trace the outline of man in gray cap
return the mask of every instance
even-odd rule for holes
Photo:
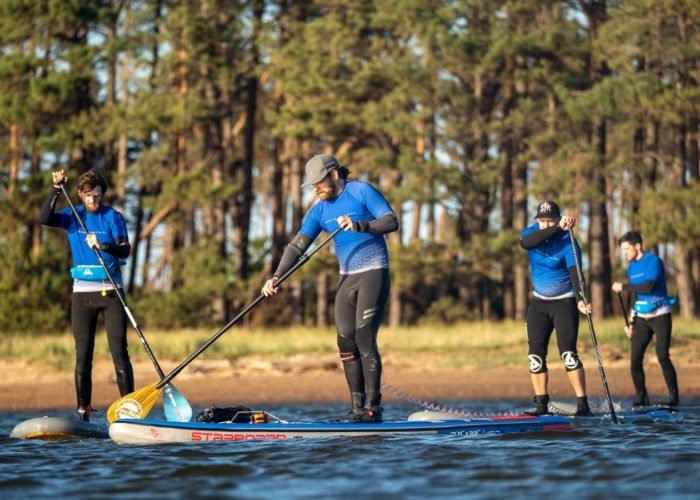
[[[312,186],[319,200],[307,213],[299,232],[287,247],[273,276],[263,287],[262,293],[267,296],[277,293],[276,280],[293,266],[323,230],[329,233],[340,227],[345,229],[335,237],[335,252],[340,268],[340,277],[335,300],[335,316],[337,331],[337,343],[351,395],[352,409],[349,414],[351,420],[361,422],[382,422],[381,393],[381,359],[377,344],[377,335],[383,316],[390,285],[388,253],[384,235],[397,230],[399,225],[396,215],[384,196],[369,183],[347,180],[349,172],[346,166],[341,166],[335,157],[319,153],[308,161],[305,168],[305,180],[302,186]]]

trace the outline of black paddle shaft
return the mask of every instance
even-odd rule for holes
[[[155,387],[159,389],[166,384],[176,376],[188,365],[225,333],[236,323],[258,305],[266,296],[262,293],[255,299],[230,321],[201,346],[197,350],[159,382]],[[275,284],[276,289],[292,274],[303,265],[316,253],[337,235],[343,229],[339,226],[326,238],[311,251],[302,255],[292,268],[279,277]]]
[[[95,253],[123,307],[132,325],[136,331],[146,351],[158,373],[162,380],[165,375],[162,369],[156,359],[142,332],[130,310],[125,300],[125,298],[121,293],[106,265],[98,249],[93,247]],[[60,183],[60,187],[75,217],[86,235],[90,233],[79,215],[75,206],[65,188],[64,183]]]
[[[587,297],[585,293],[583,277],[579,263],[573,231],[570,229],[569,231],[573,255],[578,278],[580,290],[579,293],[586,309],[585,313],[587,320],[592,342],[597,359],[599,371],[605,394],[608,404],[612,422],[618,423],[617,417],[614,408],[607,381],[606,375],[603,367],[602,360],[591,316],[587,309],[588,303]]]
[[[628,315],[628,310],[623,300],[622,293],[618,291],[618,296],[622,312],[625,322],[626,326],[629,327],[630,325]]]

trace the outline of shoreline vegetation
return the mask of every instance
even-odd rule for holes
[[[427,368],[437,369],[521,366],[527,353],[527,341],[523,321],[462,323],[450,326],[438,325],[392,328],[381,327],[378,340],[382,355],[401,356],[427,354],[435,358]],[[215,342],[198,359],[235,361],[240,358],[255,356],[277,360],[296,355],[313,354],[335,354],[337,350],[334,328],[296,327],[281,329],[234,327]],[[22,359],[30,365],[39,364],[45,369],[72,369],[74,347],[71,333],[0,337],[0,357]],[[182,361],[213,335],[214,330],[198,329],[144,332],[145,337],[158,360]],[[607,319],[593,322],[604,363],[628,357],[629,343],[620,321]],[[700,320],[685,320],[674,318],[671,354],[673,359],[686,358],[691,362],[700,363]],[[594,355],[587,323],[581,320],[578,345],[582,355]],[[145,350],[135,333],[129,328],[128,338],[130,354],[134,359],[147,358]],[[96,340],[95,357],[109,356],[104,326],[99,326]],[[550,342],[550,358],[557,354],[554,333]],[[654,356],[652,340],[646,356]]]
[[[248,403],[345,401],[347,391],[335,343],[335,331],[331,328],[248,329],[244,326],[230,330],[172,381],[194,405],[229,405],[234,401]],[[438,325],[395,328],[383,327],[378,336],[384,367],[384,382],[400,391],[422,399],[458,401],[468,399],[521,398],[530,399],[531,388],[526,364],[527,344],[523,322],[473,322],[448,326]],[[0,340],[0,411],[63,408],[73,407],[73,340],[70,333],[35,336],[3,336]],[[630,397],[632,388],[629,378],[629,342],[618,320],[595,321],[596,334],[612,393]],[[679,374],[682,398],[700,392],[700,353],[700,321],[675,319],[671,355]],[[144,331],[146,338],[166,374],[184,360],[212,335],[214,331],[202,330]],[[95,348],[93,404],[104,408],[117,398],[113,369],[103,327],[99,327]],[[157,375],[138,337],[130,330],[129,347],[134,365],[137,389],[157,380]],[[591,397],[599,393],[600,379],[587,325],[583,320],[579,332],[579,351],[585,366]],[[570,397],[553,334],[549,353],[550,379],[552,396]],[[661,400],[666,396],[652,342],[645,358],[649,390]],[[387,390],[384,401],[399,398],[397,394]]]

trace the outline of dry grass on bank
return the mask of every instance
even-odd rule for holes
[[[473,322],[449,326],[440,325],[396,328],[383,327],[380,331],[379,342],[382,354],[394,358],[408,359],[413,355],[421,355],[422,360],[429,359],[430,368],[451,368],[521,366],[527,349],[523,322]],[[336,352],[335,335],[333,328],[298,327],[283,329],[251,329],[239,327],[229,331],[200,356],[204,360],[235,360],[252,356],[270,359],[280,359],[301,354],[332,354]],[[57,335],[0,337],[0,356],[58,370],[72,370],[74,350],[71,333]],[[159,360],[182,361],[213,335],[215,330],[180,330],[176,331],[148,331],[144,332],[151,347]],[[700,321],[674,319],[674,331],[672,357],[680,363],[700,364]],[[619,320],[595,321],[596,333],[604,359],[613,361],[628,357],[629,345]],[[587,322],[582,318],[579,337],[579,347],[584,357],[593,356]],[[135,332],[129,331],[130,352],[135,359],[147,359],[147,355]],[[96,357],[110,357],[103,328],[100,331],[96,344]],[[554,338],[550,349],[555,352]]]

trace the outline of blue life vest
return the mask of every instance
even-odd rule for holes
[[[104,269],[101,265],[78,265],[71,268],[71,276],[75,279],[91,281],[104,281],[109,279]]]
[[[677,297],[669,297],[659,300],[654,301],[642,300],[638,300],[634,303],[633,308],[634,311],[639,314],[647,314],[651,313],[660,307],[668,305],[673,305],[677,303]]]

